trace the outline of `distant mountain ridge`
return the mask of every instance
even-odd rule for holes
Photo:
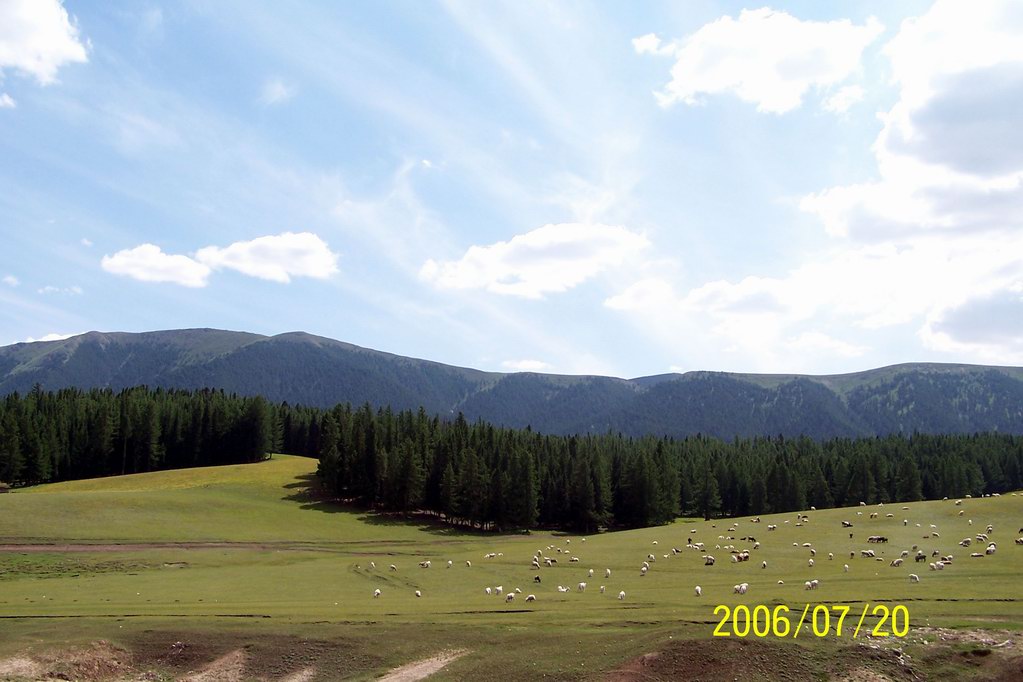
[[[268,336],[208,328],[137,333],[87,333],[60,341],[22,343],[0,348],[0,395],[28,391],[37,383],[47,389],[107,387],[117,389],[143,384],[168,388],[216,387],[244,395],[263,395],[269,400],[326,407],[343,401],[411,410],[423,406],[428,412],[449,415],[459,412],[497,424],[562,434],[614,431],[636,436],[645,434],[682,436],[700,433],[726,438],[762,435],[808,436],[819,438],[882,435],[895,432],[962,433],[989,431],[1023,434],[1023,368],[931,363],[904,364],[842,375],[764,375],[701,371],[625,379],[610,377],[488,372],[400,356],[300,332]]]

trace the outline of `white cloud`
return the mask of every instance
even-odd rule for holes
[[[337,272],[338,255],[332,252],[327,244],[317,235],[309,232],[297,233],[286,232],[279,235],[259,237],[250,241],[236,242],[224,248],[212,246],[201,249],[195,255],[196,261],[214,269],[232,269],[253,277],[287,284],[292,276],[324,279]]]
[[[5,108],[12,109],[17,107],[16,103],[14,99],[10,97],[10,95],[6,93],[0,93],[0,110]]]
[[[656,36],[649,35],[633,40],[637,52],[673,56],[676,61],[671,70],[672,80],[656,95],[662,107],[681,102],[691,105],[701,103],[701,95],[731,92],[744,101],[756,104],[758,111],[780,114],[798,108],[808,90],[836,85],[854,74],[859,67],[862,51],[884,31],[883,26],[873,17],[863,25],[855,25],[847,19],[825,22],[800,20],[784,12],[763,8],[755,10],[743,10],[737,20],[727,15],[706,25],[680,41],[663,47]]]
[[[821,353],[828,355],[836,355],[846,357],[859,357],[869,350],[867,347],[853,344],[832,337],[820,332],[812,331],[803,333],[797,337],[788,340],[790,349],[802,352]]]
[[[157,245],[145,244],[101,258],[101,265],[107,272],[149,282],[167,282],[195,288],[205,287],[212,270],[230,269],[252,277],[288,284],[292,277],[307,277],[323,279],[337,272],[338,257],[320,237],[310,232],[296,233],[287,232],[281,234],[232,243],[226,247],[209,246],[198,250],[193,257],[164,253]]]
[[[566,223],[546,225],[511,239],[484,246],[471,246],[459,260],[439,262],[430,259],[421,267],[420,276],[441,289],[484,289],[491,292],[537,299],[548,293],[564,292],[608,269],[623,264],[649,245],[647,238],[622,227],[599,224]]]
[[[77,335],[76,333],[69,334],[51,333],[38,338],[28,337],[23,342],[27,343],[57,341],[64,340]]]
[[[274,105],[282,103],[292,98],[296,93],[295,88],[287,84],[282,80],[278,78],[274,78],[266,81],[263,86],[261,91],[260,100],[264,105]]]
[[[56,82],[58,69],[66,63],[83,63],[87,61],[87,46],[81,42],[78,29],[59,0],[7,0],[0,4],[0,77],[5,69],[12,69],[17,72],[34,77],[42,86]]]
[[[1023,130],[1019,126],[1019,101],[1023,86],[1023,15],[1016,2],[959,3],[940,0],[924,16],[904,22],[897,36],[884,47],[901,97],[882,118],[884,125],[874,145],[880,180],[829,188],[803,198],[802,209],[818,215],[830,234],[874,241],[928,232],[940,233],[1018,230],[1023,224]]]
[[[70,295],[80,295],[84,293],[83,289],[79,286],[76,285],[64,288],[51,285],[47,285],[37,290],[37,293],[45,295],[55,294]]]
[[[984,293],[934,311],[928,318],[919,335],[925,346],[941,351],[955,353],[965,353],[993,364],[1023,364],[1023,278],[1003,288],[990,292]]]
[[[664,45],[659,37],[655,33],[650,33],[631,40],[633,47],[637,54],[670,55],[674,53],[674,46],[670,44]]]
[[[825,110],[837,113],[843,113],[849,110],[850,107],[863,99],[865,93],[862,87],[857,85],[849,85],[841,88],[823,101],[822,106]]]
[[[91,247],[93,246],[93,242],[89,239],[83,237],[80,241],[81,245],[85,246],[86,247]]]
[[[1,281],[5,284],[11,287],[15,287],[20,284],[20,280],[13,275],[8,274],[3,277]]]
[[[184,255],[165,254],[158,246],[146,243],[133,248],[120,251],[111,256],[104,255],[101,261],[102,268],[109,273],[125,276],[141,281],[150,282],[168,282],[188,287],[197,288],[206,286],[211,268]]]
[[[519,372],[542,372],[551,368],[551,365],[543,361],[532,359],[523,359],[521,360],[507,360],[502,362],[502,366],[508,369]]]

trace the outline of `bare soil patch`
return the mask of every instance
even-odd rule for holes
[[[468,653],[465,649],[441,652],[431,657],[410,663],[391,670],[388,674],[380,678],[380,682],[417,682],[426,678],[439,671],[447,665]]]

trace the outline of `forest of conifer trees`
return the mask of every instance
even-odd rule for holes
[[[735,516],[858,504],[998,493],[1023,487],[1023,437],[1002,434],[889,436],[878,438],[828,440],[759,438],[725,441],[699,436],[678,439],[616,435],[553,436],[466,420],[460,415],[448,420],[418,412],[341,405],[325,410],[269,403],[261,398],[239,397],[215,390],[151,390],[141,386],[123,391],[70,389],[11,394],[0,401],[0,481],[19,485],[185,467],[260,461],[275,452],[317,457],[324,492],[354,504],[401,513],[432,513],[452,523],[488,529],[558,527],[590,532],[602,527],[633,527],[666,523],[680,515]]]

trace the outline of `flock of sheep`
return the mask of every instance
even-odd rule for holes
[[[532,580],[537,586],[543,583],[541,568],[550,568],[558,564],[557,554],[568,556],[567,563],[580,563],[581,559],[568,550],[572,539],[564,539],[565,548],[551,544],[535,551],[530,561],[530,567],[536,574]],[[728,551],[732,563],[743,563],[749,561],[753,551],[760,549],[762,543],[749,534],[737,539],[732,535],[721,534],[715,546],[715,551]],[[901,550],[900,555],[889,562],[890,567],[899,569],[912,553],[914,563],[927,562],[928,558],[938,558],[928,563],[930,571],[942,571],[954,561],[954,555],[934,548],[929,555],[916,543],[911,548]],[[698,553],[705,566],[715,566],[716,558],[706,550],[706,544],[689,537],[684,548],[672,547],[671,552],[660,554],[663,560],[686,554],[687,550]],[[989,538],[994,532],[993,525],[987,525],[986,531],[958,541],[961,547],[968,548],[975,542],[985,545],[985,551],[970,553],[971,559],[993,555],[997,550],[997,543]],[[503,585],[483,587],[483,592],[488,596],[504,597],[504,603],[512,603],[523,591],[519,586],[506,592]],[[651,571],[657,560],[655,553],[650,553],[638,564],[639,576],[644,577]],[[808,550],[807,568],[814,568],[817,551],[810,542],[793,542],[793,546]],[[930,524],[921,539],[929,541],[940,540],[940,534],[935,524]],[[860,549],[860,558],[887,562],[872,549]],[[795,515],[795,527],[810,524],[810,515],[800,512]],[[890,538],[880,535],[869,535],[865,541],[872,544],[887,544]],[[733,594],[745,595],[750,588],[750,583],[743,582],[733,586]],[[804,581],[804,590],[816,590],[820,584],[819,577]],[[733,519],[728,527],[727,533],[737,533],[740,522]],[[588,582],[580,581],[575,588],[579,594],[587,590]],[[491,552],[482,556],[484,560],[502,557],[502,552]],[[570,593],[572,587],[560,584],[555,587],[559,593]],[[908,578],[911,583],[918,583],[922,580],[917,573],[909,573]],[[419,561],[419,568],[428,569],[433,565],[430,560]],[[842,529],[851,529],[855,524],[849,520],[842,520]],[[523,598],[527,602],[537,602],[536,594],[528,594]],[[702,596],[703,588],[698,584],[693,589],[696,597]],[[612,568],[604,568],[604,579],[611,580]],[[747,542],[752,548],[737,548],[734,542]],[[595,574],[594,568],[587,568],[586,577],[591,580]],[[880,512],[870,512],[868,519],[880,519]],[[627,595],[622,589],[617,595],[618,600],[624,601]],[[778,524],[768,524],[767,532],[778,530]],[[382,589],[376,588],[373,593],[374,598],[381,597]],[[607,585],[599,585],[599,593],[605,594]],[[760,524],[760,517],[749,519],[752,524]],[[1015,540],[1016,545],[1023,545],[1023,536]],[[827,560],[834,560],[834,552],[828,552]],[[763,570],[769,566],[765,559],[760,565]],[[847,562],[842,569],[848,573],[851,567]],[[472,568],[472,561],[465,560],[466,568]],[[888,512],[884,517],[891,520],[895,515]],[[453,561],[447,560],[446,567],[452,569]],[[854,559],[858,552],[850,551],[850,559]],[[903,519],[903,526],[909,527],[909,519]],[[414,590],[417,598],[422,596],[421,590]],[[396,565],[391,564],[388,570],[397,571]],[[954,502],[956,506],[964,505],[961,499]],[[376,569],[375,562],[370,562],[370,569]],[[959,517],[963,516],[966,510],[959,510]],[[864,511],[857,511],[856,516],[863,516]],[[696,528],[690,530],[690,534],[698,533]],[[853,539],[855,531],[849,534],[849,540]],[[784,585],[784,580],[777,580],[778,585]],[[968,519],[969,525],[973,526],[973,519]],[[587,538],[581,538],[581,543],[585,543]],[[655,540],[651,543],[655,546],[659,543]]]

